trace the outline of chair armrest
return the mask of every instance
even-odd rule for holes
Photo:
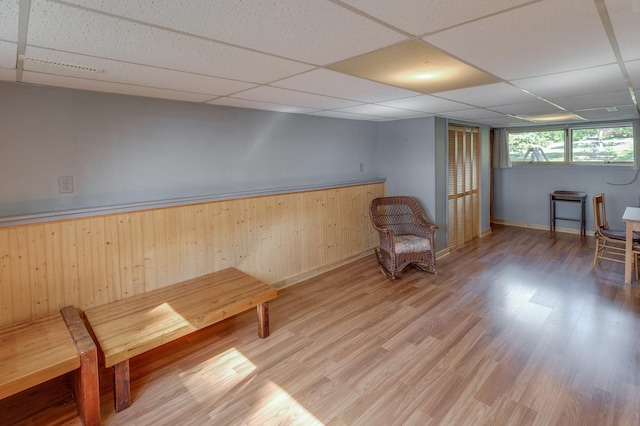
[[[426,222],[424,223],[420,223],[420,226],[416,228],[417,230],[416,235],[417,235],[424,238],[434,239],[435,237],[436,232],[439,228],[439,227],[432,223]]]
[[[430,227],[435,227],[435,229],[439,228],[434,224],[429,221],[422,213],[416,213],[416,219],[421,226]]]
[[[395,254],[395,247],[393,239],[395,234],[393,230],[389,228],[382,228],[375,226],[373,227],[378,231],[379,235],[380,249],[389,253]]]

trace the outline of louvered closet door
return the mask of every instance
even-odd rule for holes
[[[480,147],[479,128],[473,128],[449,126],[448,182],[448,248],[453,249],[459,247],[479,236],[479,151]]]

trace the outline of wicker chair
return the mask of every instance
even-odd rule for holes
[[[435,235],[438,227],[427,220],[417,201],[413,197],[398,196],[396,197],[382,197],[372,200],[370,207],[370,217],[374,227],[379,232],[380,247],[375,250],[381,269],[387,276],[393,279],[407,266],[411,264],[420,269],[432,273],[436,273],[435,260]]]

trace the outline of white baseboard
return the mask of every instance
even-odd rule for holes
[[[374,255],[374,249],[368,249],[356,255],[325,265],[313,269],[287,278],[271,284],[278,289],[282,289],[319,275],[365,257]]]
[[[502,220],[494,220],[491,222],[500,225],[518,227],[533,229],[549,231],[549,226],[547,225],[532,224],[523,222],[512,221]],[[556,226],[555,232],[557,232],[580,235],[580,229],[574,228],[570,228],[560,227]],[[593,231],[586,230],[586,236],[593,236]]]

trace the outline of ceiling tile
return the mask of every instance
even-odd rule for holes
[[[540,115],[556,113],[561,111],[558,107],[546,102],[540,100],[536,100],[532,102],[521,104],[514,104],[491,107],[491,110],[506,114],[519,115]]]
[[[438,112],[444,112],[469,109],[470,105],[463,104],[434,96],[426,95],[422,95],[403,99],[381,102],[379,104],[386,106],[423,112],[432,114]]]
[[[588,120],[595,121],[607,121],[611,120],[632,119],[639,119],[638,112],[635,107],[631,106],[627,106],[625,107],[618,107],[618,110],[614,112],[608,111],[605,109],[596,109],[580,111],[577,112],[580,116]]]
[[[347,100],[284,89],[266,86],[262,86],[239,93],[233,96],[234,98],[266,102],[310,108],[321,109],[332,109],[359,105],[359,103]]]
[[[493,84],[437,93],[436,95],[443,98],[476,106],[483,107],[502,105],[509,103],[523,103],[531,101],[537,98],[511,85],[504,83]]]
[[[78,65],[94,67],[104,71],[98,74],[75,69],[70,67],[63,67],[28,61],[24,61],[24,70],[89,79],[98,79],[111,82],[140,86],[160,88],[219,96],[226,95],[254,87],[254,84],[208,76],[134,64],[44,49],[28,47],[25,56]]]
[[[388,1],[380,0],[376,1],[366,0],[343,0],[343,2],[414,35],[421,35],[434,32],[485,16],[492,15],[531,2],[531,0],[485,0],[481,2],[472,2],[464,0],[430,1],[427,6],[423,0]]]
[[[547,99],[552,98],[569,97],[593,93],[602,93],[610,91],[618,91],[626,89],[626,83],[617,64],[603,66],[581,70],[525,79],[515,80],[512,83],[530,92]]]
[[[464,58],[473,65],[508,80],[543,75],[613,63],[615,58],[593,1],[579,0],[545,0],[495,16],[482,19],[426,37],[425,40],[459,57]]]
[[[362,102],[373,103],[412,96],[416,96],[416,92],[406,90],[384,84],[371,81],[355,77],[326,69],[318,69],[276,82],[270,85],[279,87],[329,96],[344,98]]]
[[[241,99],[225,97],[221,97],[207,102],[209,104],[243,108],[257,109],[290,113],[299,113],[303,114],[317,111],[316,109],[277,104]]]
[[[288,58],[293,58],[310,63],[323,65],[398,42],[406,38],[401,34],[329,1],[269,0],[222,1],[198,0],[167,2],[160,3],[154,0],[138,0],[134,2],[127,0],[96,2],[92,0],[70,0],[69,2],[184,32],[257,50]]]
[[[422,116],[425,114],[419,112],[394,108],[380,105],[369,104],[365,105],[362,105],[344,108],[340,108],[339,111],[344,112],[374,116],[382,117],[407,118]]]
[[[0,41],[0,68],[16,68],[17,50],[17,45],[14,43]]]
[[[550,98],[551,101],[560,106],[569,110],[573,111],[592,108],[603,108],[634,105],[628,90],[623,90],[615,92],[584,95],[562,98]]]
[[[23,74],[23,82],[30,83],[85,90],[149,97],[192,102],[204,102],[210,99],[211,95],[205,95],[160,89],[126,85],[64,76],[44,74],[25,71]]]
[[[28,44],[41,47],[151,66],[249,82],[264,83],[276,80],[308,70],[312,68],[308,65],[222,44],[129,21],[39,0],[33,0],[28,33]]]
[[[640,59],[640,50],[638,47],[638,40],[640,40],[640,3],[636,0],[605,0],[608,13],[614,29],[614,33],[623,59],[625,61]],[[634,1],[637,9],[634,9]]]
[[[378,121],[379,117],[365,115],[346,112],[342,112],[341,110],[330,110],[328,111],[320,111],[307,114],[309,115],[320,116],[333,118],[348,119],[353,120],[357,120]]]
[[[529,121],[519,119],[507,116],[502,116],[504,117],[493,118],[485,120],[477,119],[478,122],[490,125],[493,127],[515,127],[530,126],[533,124]]]
[[[636,61],[626,62],[625,67],[629,75],[632,84],[635,89],[640,89],[640,60]]]
[[[18,30],[19,8],[19,2],[15,0],[11,1],[0,1],[0,40],[16,42],[18,41]]]
[[[488,120],[496,118],[500,118],[504,117],[504,114],[480,108],[475,108],[477,109],[472,109],[460,111],[454,111],[445,113],[445,116],[455,118],[468,120],[472,121],[478,119],[484,120]]]

